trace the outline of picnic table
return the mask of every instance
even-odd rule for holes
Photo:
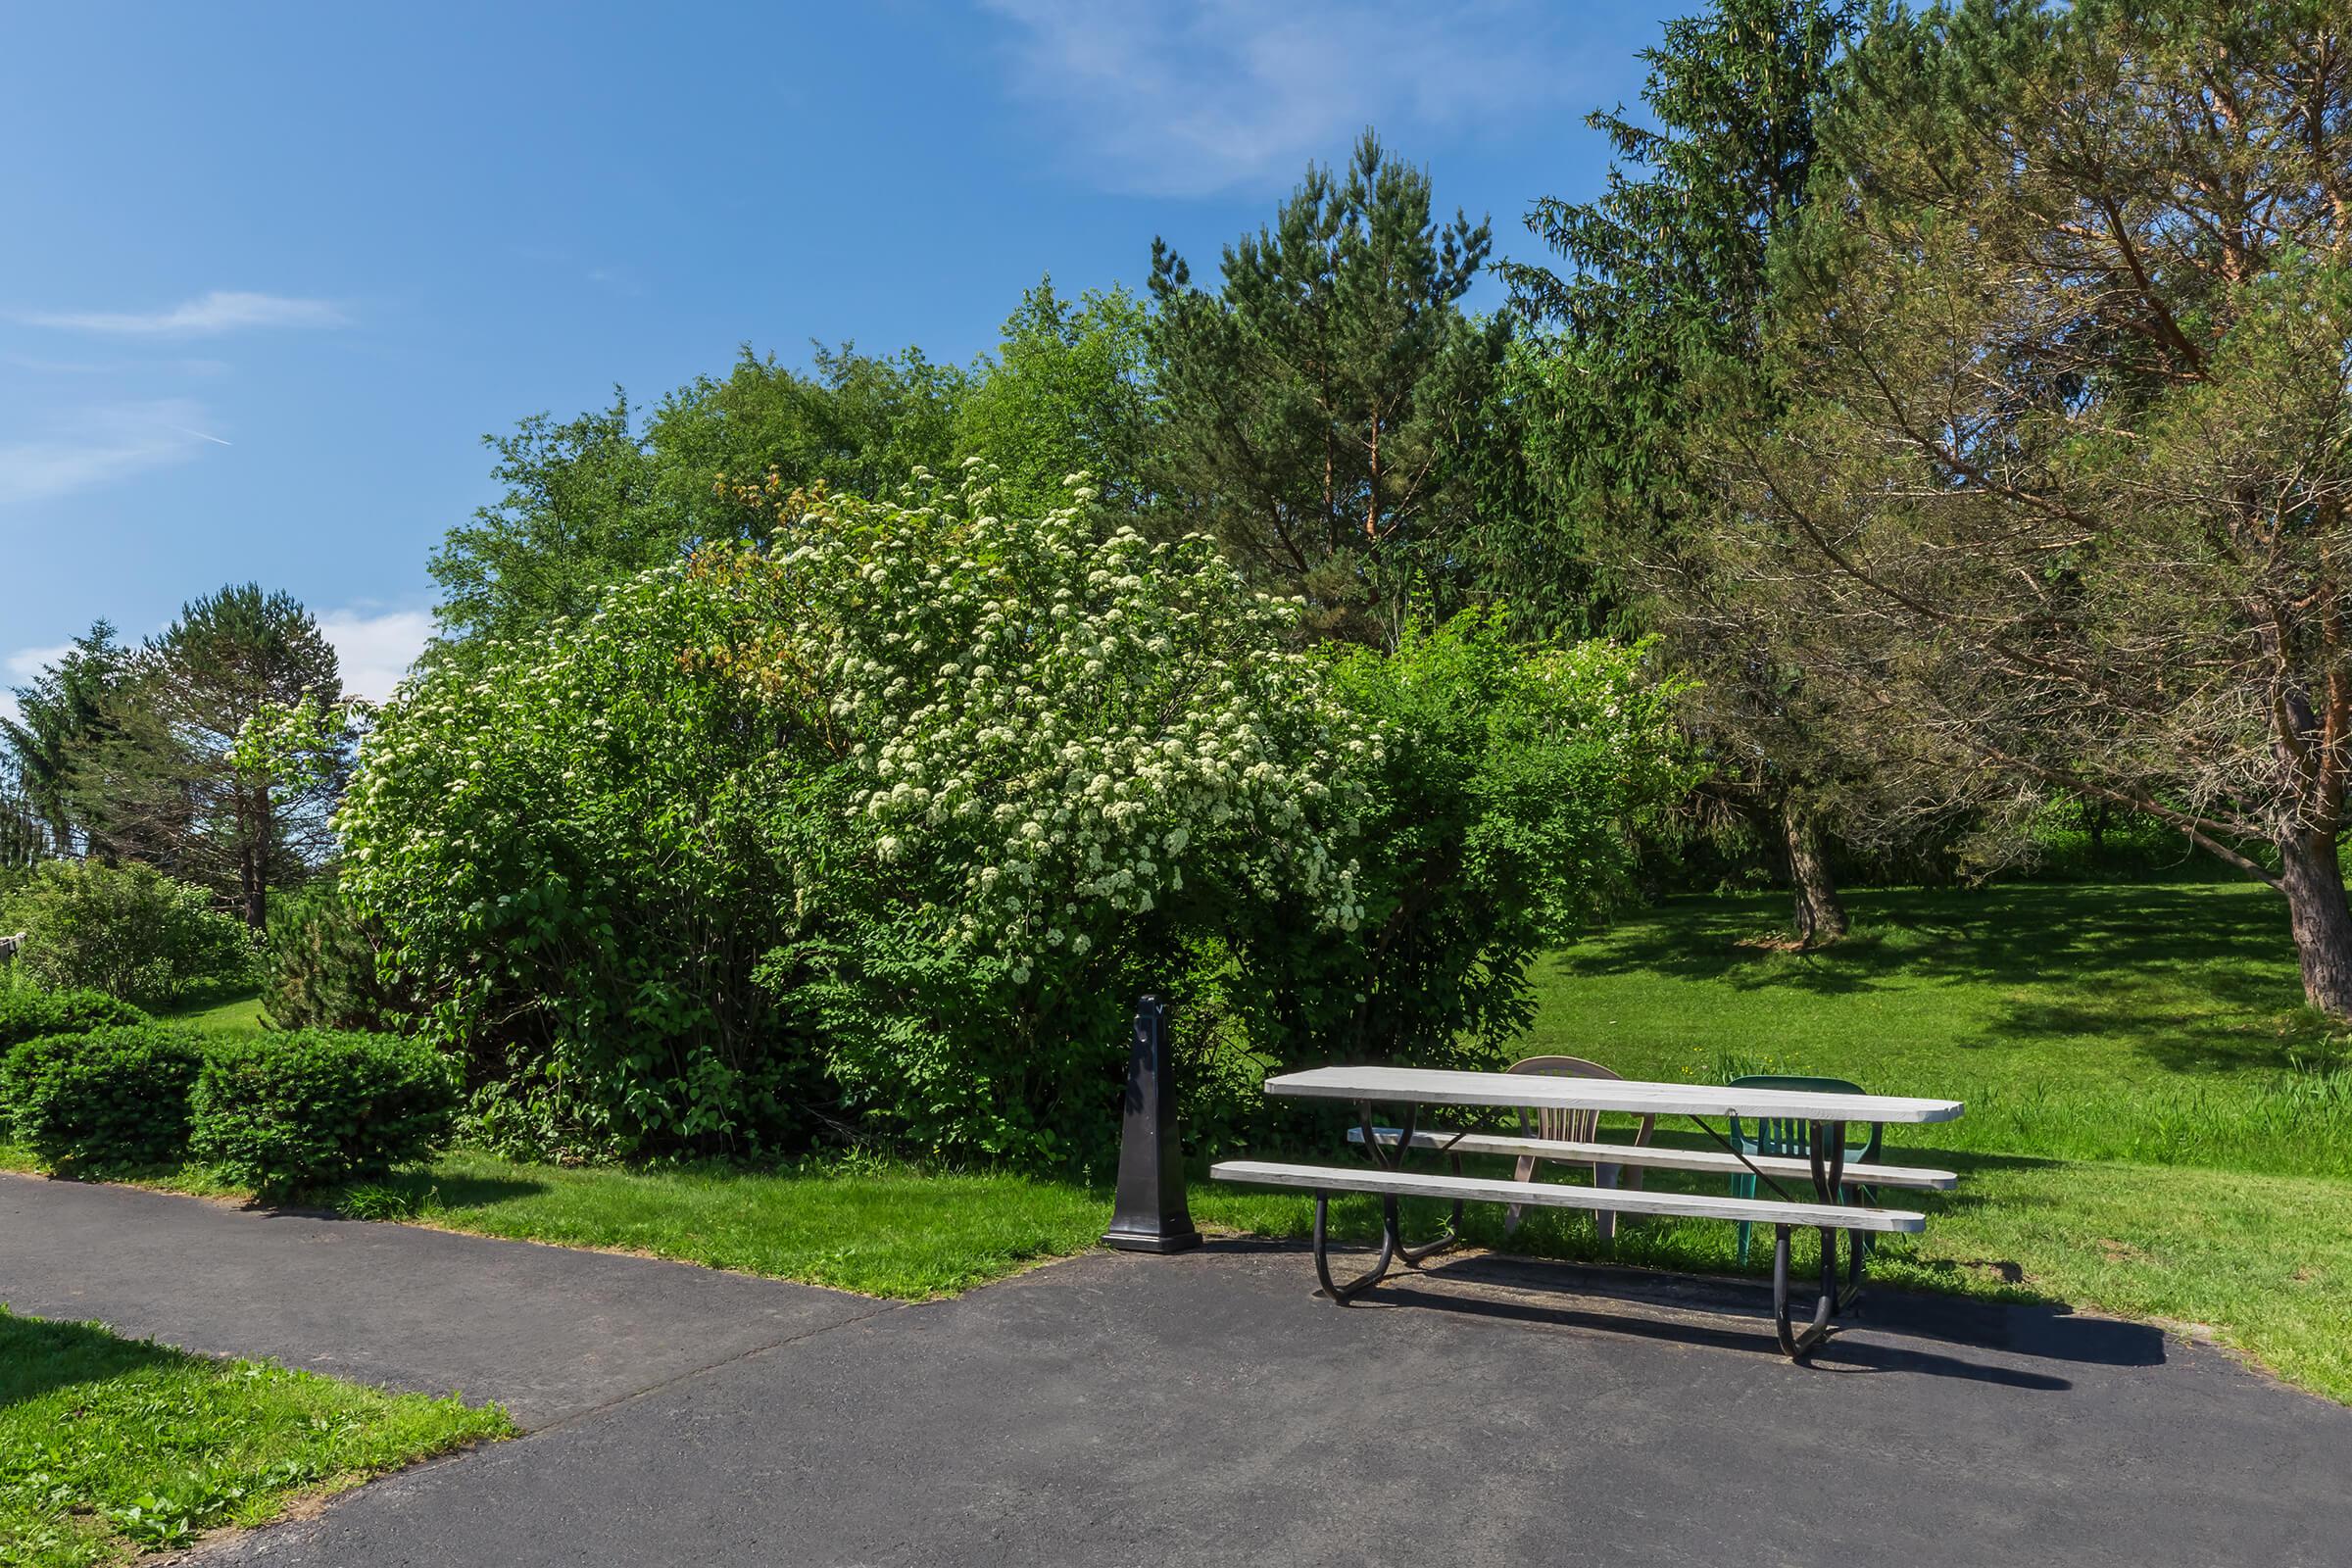
[[[1211,1178],[1246,1184],[1308,1189],[1315,1197],[1312,1250],[1318,1279],[1329,1298],[1344,1306],[1384,1278],[1396,1260],[1411,1266],[1459,1243],[1464,1202],[1478,1200],[1641,1215],[1713,1218],[1774,1227],[1774,1317],[1781,1348],[1794,1360],[1808,1356],[1859,1297],[1868,1233],[1918,1233],[1926,1221],[1920,1212],[1846,1201],[1846,1188],[1950,1189],[1958,1179],[1952,1172],[1846,1159],[1847,1124],[1935,1123],[1956,1119],[1965,1107],[1954,1101],[1799,1090],[1377,1066],[1333,1066],[1276,1076],[1264,1082],[1269,1095],[1352,1102],[1359,1121],[1348,1137],[1369,1158],[1352,1167],[1237,1159],[1213,1165]],[[1667,1149],[1600,1140],[1570,1142],[1421,1126],[1422,1107],[1568,1109],[1686,1117],[1720,1146],[1715,1150]],[[1736,1198],[1465,1176],[1460,1165],[1462,1154],[1505,1154],[1752,1177],[1775,1198]],[[1328,1255],[1328,1202],[1333,1192],[1373,1194],[1382,1200],[1382,1234],[1374,1264],[1355,1280],[1335,1281]],[[1822,1237],[1821,1283],[1811,1321],[1800,1329],[1792,1320],[1788,1277],[1790,1232],[1816,1228]],[[1737,1118],[1802,1123],[1810,1130],[1802,1158],[1755,1153],[1713,1123]],[[1406,1196],[1451,1200],[1451,1218],[1437,1241],[1409,1247],[1400,1235],[1399,1202]],[[1448,1159],[1451,1174],[1406,1170],[1406,1158],[1419,1151]],[[1838,1237],[1846,1236],[1847,1282],[1840,1288]],[[1394,1126],[1375,1120],[1377,1104],[1398,1108]],[[1790,1191],[1781,1178],[1811,1184],[1809,1199]]]

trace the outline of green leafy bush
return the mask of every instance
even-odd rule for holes
[[[1367,780],[1369,799],[1363,817],[1366,919],[1352,943],[1299,942],[1285,969],[1298,978],[1284,999],[1332,1054],[1357,1060],[1388,1056],[1433,1065],[1461,1050],[1493,1052],[1522,1031],[1533,1014],[1527,967],[1542,951],[1568,941],[1631,894],[1641,833],[1695,782],[1674,719],[1683,687],[1646,671],[1647,649],[1599,641],[1533,650],[1511,642],[1500,612],[1465,614],[1439,629],[1409,629],[1394,656],[1356,649],[1336,669],[1341,699],[1388,741]]]
[[[370,737],[341,817],[350,899],[385,931],[387,964],[426,999],[426,1030],[491,1081],[552,1089],[596,1143],[768,1148],[826,1126],[872,1130],[937,1152],[1040,1158],[1106,1134],[1131,996],[1178,971],[1185,938],[1292,893],[1289,917],[1338,932],[1354,916],[1350,869],[1339,846],[1352,804],[1340,751],[1365,748],[1289,639],[1295,612],[1250,592],[1207,540],[1156,545],[1078,503],[1019,524],[999,519],[977,475],[960,490],[903,504],[835,500],[782,509],[772,545],[713,549],[617,587],[590,619],[427,678]]]
[[[47,1165],[135,1166],[172,1162],[185,1152],[189,1136],[190,1094],[204,1054],[200,1036],[182,1027],[152,1022],[101,1028],[82,1035],[44,1036],[16,1046],[0,1063],[0,1102],[8,1106],[12,1138]]]
[[[395,1167],[430,1158],[450,1137],[460,1100],[456,1076],[438,1054],[422,1042],[388,1035],[309,1031],[220,1041],[208,1054],[194,1085],[192,1153],[227,1179],[270,1196],[316,1190],[349,1180],[381,1176]]]
[[[1132,999],[1150,989],[1175,1004],[1185,1048],[1240,1086],[1270,1061],[1449,1052],[1460,1029],[1491,1039],[1516,1017],[1534,946],[1596,911],[1623,878],[1626,826],[1676,782],[1666,706],[1636,652],[1602,645],[1526,654],[1487,620],[1414,640],[1395,662],[1300,650],[1298,607],[1254,593],[1208,539],[1152,542],[1098,510],[1088,486],[1042,518],[1001,519],[983,467],[957,489],[888,502],[784,499],[771,544],[716,547],[614,588],[596,614],[535,643],[503,643],[432,674],[381,716],[341,815],[350,902],[383,932],[385,969],[421,998],[426,1035],[472,1065],[472,1122],[489,1132],[589,1148],[773,1148],[821,1134],[875,1138],[930,1155],[1098,1165],[1111,1143]]]
[[[93,988],[152,1009],[213,991],[251,984],[255,950],[242,923],[212,908],[209,894],[142,865],[109,866],[94,861],[49,860],[35,867],[0,912],[0,925],[24,928],[29,938],[16,962],[37,985],[53,990]]]
[[[334,878],[321,878],[295,891],[271,899],[262,963],[263,1008],[270,1022],[280,1029],[390,1030],[414,1008],[380,978],[377,942],[369,924],[353,908]]]

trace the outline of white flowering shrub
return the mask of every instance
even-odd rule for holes
[[[1180,980],[1189,943],[1271,911],[1343,945],[1363,915],[1354,848],[1365,773],[1382,756],[1378,731],[1338,704],[1322,664],[1290,646],[1294,610],[1250,591],[1206,540],[1155,543],[1103,521],[1082,482],[1070,506],[1040,518],[1000,519],[977,468],[956,488],[888,503],[784,500],[768,546],[717,549],[622,585],[589,620],[435,673],[381,716],[343,812],[349,896],[387,933],[387,962],[434,999],[430,1027],[503,1082],[521,1077],[619,1142],[766,1143],[808,1121],[874,1122],[935,1150],[1036,1158],[1103,1137],[1133,995]]]
[[[1294,608],[1251,592],[1207,541],[1152,542],[1102,514],[1080,475],[1069,506],[1041,516],[998,516],[985,468],[954,485],[876,502],[750,494],[774,514],[766,544],[714,547],[615,587],[596,614],[533,642],[474,647],[439,665],[378,716],[342,811],[345,895],[381,939],[386,985],[424,1002],[423,1029],[473,1064],[478,1129],[520,1128],[604,1148],[761,1149],[858,1131],[939,1154],[1097,1165],[1113,1142],[1129,1008],[1147,989],[1177,1003],[1194,1040],[1215,1035],[1231,1102],[1196,1122],[1253,1142],[1265,1133],[1253,1078],[1265,1063],[1387,1057],[1430,1061],[1494,1046],[1525,1014],[1528,959],[1597,910],[1625,876],[1629,826],[1680,785],[1664,691],[1643,676],[1641,652],[1600,645],[1529,654],[1478,617],[1409,640],[1396,656],[1300,651]]]

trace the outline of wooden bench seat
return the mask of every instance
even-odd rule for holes
[[[1410,1145],[1415,1149],[1462,1153],[1525,1156],[1589,1164],[1598,1163],[1730,1175],[1746,1174],[1749,1167],[1729,1152],[1676,1149],[1607,1142],[1571,1142],[1501,1135],[1416,1130]],[[1920,1190],[1951,1190],[1959,1177],[1951,1171],[1849,1161],[1843,1168],[1843,1180],[1850,1185]],[[1803,1157],[1750,1155],[1755,1171],[1811,1182],[1811,1164]],[[1384,1146],[1395,1146],[1399,1129],[1374,1128],[1374,1134]],[[1348,1141],[1360,1145],[1364,1137],[1361,1128],[1349,1128]]]
[[[1212,1179],[1254,1185],[1453,1200],[1477,1200],[1661,1216],[1709,1218],[1775,1226],[1822,1227],[1849,1231],[1915,1233],[1924,1230],[1924,1214],[1897,1209],[1653,1192],[1487,1178],[1248,1160],[1216,1162],[1208,1173]]]

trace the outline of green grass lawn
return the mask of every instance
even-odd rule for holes
[[[269,1364],[220,1360],[117,1337],[100,1326],[16,1317],[0,1306],[0,1568],[73,1568],[121,1561],[144,1550],[184,1545],[210,1528],[263,1523],[299,1495],[327,1494],[420,1458],[514,1431],[503,1410],[466,1407],[455,1399],[388,1394]]]
[[[186,1024],[206,1033],[241,1033],[261,1030],[265,1027],[262,998],[257,993],[223,1000],[210,1000],[194,1005],[172,1009],[162,1015],[175,1022]]]
[[[2352,1178],[2352,1074],[2297,1070],[2328,1056],[2330,1037],[2303,1004],[2281,899],[2253,884],[2108,886],[2013,886],[1983,892],[1861,891],[1848,897],[1857,934],[1843,945],[1808,955],[1760,946],[1784,914],[1779,898],[1679,900],[1539,965],[1539,1012],[1525,1049],[1592,1057],[1629,1076],[1715,1080],[1748,1070],[1846,1076],[1874,1090],[1965,1099],[1967,1116],[1936,1127],[1888,1129],[1888,1142],[1954,1150]]]
[[[1889,1157],[1961,1170],[1960,1191],[1886,1199],[1930,1212],[1926,1234],[1884,1244],[1873,1268],[1883,1282],[1969,1294],[2055,1301],[2178,1323],[2248,1351],[2295,1383],[2352,1401],[2352,1071],[2323,1068],[2330,1037],[2303,1008],[2281,907],[2268,890],[2228,885],[2013,886],[1982,892],[1862,891],[1850,897],[1858,934],[1843,947],[1806,956],[1767,944],[1783,909],[1777,897],[1677,899],[1541,964],[1538,1016],[1514,1054],[1558,1052],[1597,1058],[1628,1076],[1702,1081],[1759,1069],[1836,1074],[1886,1093],[1956,1096],[1970,1111],[1953,1124],[1888,1130]],[[397,1182],[348,1195],[349,1210],[502,1236],[640,1251],[903,1298],[952,1293],[1097,1244],[1110,1207],[1103,1188],[1021,1176],[879,1170],[567,1169],[459,1153]],[[1471,1240],[1514,1251],[1702,1272],[1737,1272],[1732,1228],[1700,1220],[1630,1225],[1604,1250],[1586,1216],[1544,1210],[1506,1241],[1497,1210],[1472,1208]],[[1282,1237],[1306,1234],[1306,1199],[1196,1183],[1192,1206],[1202,1225]],[[1370,1205],[1340,1204],[1345,1224],[1368,1236]],[[1654,1172],[1655,1185],[1721,1192],[1700,1180]],[[193,1170],[169,1178],[182,1189],[219,1191]]]

